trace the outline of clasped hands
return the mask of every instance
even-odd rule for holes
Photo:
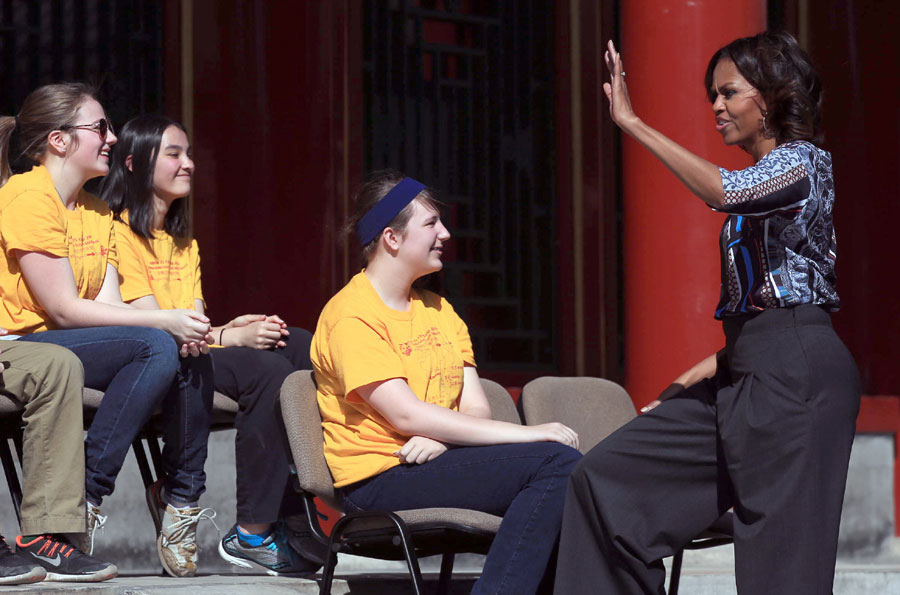
[[[231,346],[239,346],[262,350],[285,347],[286,343],[282,339],[291,333],[287,330],[287,325],[278,315],[246,314],[236,317],[222,328],[220,334],[224,341],[226,331],[228,335],[228,341]],[[210,328],[201,341],[184,342],[180,347],[180,357],[198,356],[209,352],[210,346],[216,340]]]

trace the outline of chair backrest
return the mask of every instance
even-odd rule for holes
[[[334,494],[333,479],[324,456],[322,422],[317,400],[316,387],[312,372],[303,370],[292,373],[285,380],[281,388],[280,399],[282,414],[299,484],[302,489],[320,498],[335,510],[342,510]],[[498,383],[482,378],[482,384],[492,409],[492,417],[497,420],[520,424],[520,419],[514,403],[508,392]]]
[[[522,422],[520,418],[514,402],[506,389],[496,382],[486,379],[481,379],[482,386],[489,402],[492,414],[492,419],[499,421],[521,424]]]
[[[567,425],[578,433],[580,450],[585,453],[618,428],[634,418],[636,414],[633,403],[627,393],[620,385],[605,379],[586,377],[542,377],[525,384],[521,397],[525,424],[533,425],[555,421]]]
[[[319,497],[335,510],[342,510],[335,496],[332,477],[324,455],[322,421],[317,400],[317,391],[312,372],[307,370],[293,372],[286,378],[281,388],[280,401],[283,419],[300,487],[307,492]]]

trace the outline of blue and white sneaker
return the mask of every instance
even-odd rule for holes
[[[279,522],[274,527],[271,533],[264,539],[260,545],[254,546],[248,544],[238,534],[237,525],[233,526],[219,544],[218,550],[221,557],[228,562],[237,566],[250,569],[257,568],[264,570],[267,574],[275,576],[286,575],[290,576],[307,575],[314,573],[320,568],[321,564],[307,560],[298,554],[289,544],[283,523]]]

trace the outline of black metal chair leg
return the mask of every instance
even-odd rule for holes
[[[18,479],[17,471],[7,439],[3,438],[0,442],[0,457],[7,482],[10,494],[19,526],[21,527],[21,504],[23,493],[21,485]]]
[[[394,545],[401,545],[410,574],[410,578],[415,595],[424,595],[424,583],[419,564],[417,555],[412,544],[412,539],[402,519],[392,512],[364,512],[343,516],[335,525],[331,534],[330,548],[336,557],[336,552],[340,547],[341,540],[345,530],[351,522],[359,518],[368,517],[382,517],[390,521],[394,526],[398,534],[393,539]],[[330,591],[333,569],[330,558],[323,571],[323,580],[320,590],[320,595],[327,595]]]
[[[150,453],[151,461],[156,479],[162,478],[162,456],[159,442],[161,438],[156,435],[149,435],[144,438]]]
[[[417,556],[413,547],[411,538],[404,526],[399,524],[399,519],[393,519],[399,532],[399,536],[407,563],[413,588],[415,595],[424,595],[424,584]]]
[[[141,439],[139,438],[134,441],[132,446],[145,489],[154,483],[153,475],[149,465],[145,450]]]
[[[20,430],[12,435],[13,445],[14,443],[15,450],[20,467],[21,468],[23,461],[24,454],[23,453],[23,431]]]
[[[680,576],[682,568],[683,557],[684,551],[682,550],[674,554],[671,568],[669,586],[668,595],[677,595],[680,582]]]
[[[322,570],[322,576],[320,586],[320,595],[330,595],[334,573],[337,562],[337,552],[339,545],[335,539],[336,533],[333,529],[330,540],[328,551],[328,555]]]
[[[447,552],[443,554],[437,591],[437,595],[448,595],[451,584],[452,574],[455,558],[455,553],[451,552]]]

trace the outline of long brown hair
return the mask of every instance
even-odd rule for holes
[[[26,98],[17,117],[8,116],[0,117],[0,186],[4,185],[17,170],[23,171],[40,162],[47,149],[48,136],[52,131],[62,129],[72,124],[79,108],[86,100],[95,98],[95,90],[91,86],[81,83],[60,83],[42,86],[31,92]],[[77,147],[77,138],[73,137],[72,141]]]

